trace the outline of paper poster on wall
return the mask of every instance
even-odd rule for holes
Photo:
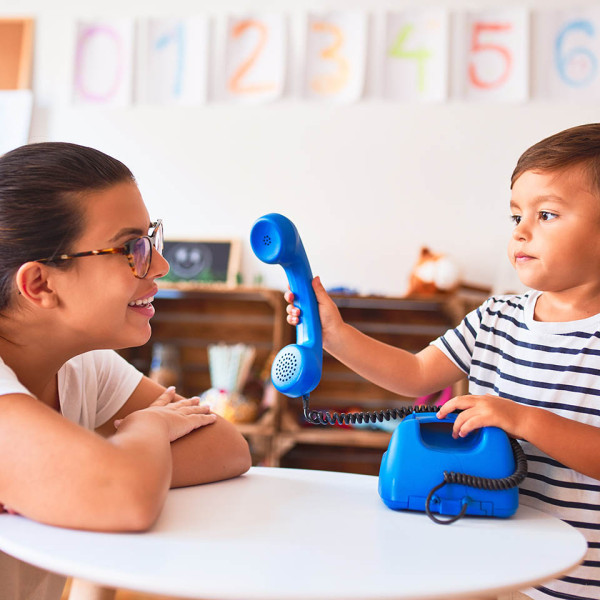
[[[257,103],[275,100],[282,95],[285,81],[286,61],[286,23],[283,15],[267,13],[250,13],[243,16],[232,16],[228,17],[225,47],[225,96],[232,101],[248,103]]]
[[[448,84],[449,25],[447,12],[443,9],[427,9],[388,13],[386,17],[386,32],[383,74],[384,80],[383,84],[384,96],[390,99],[409,101],[440,102],[447,98]]]
[[[526,100],[528,96],[529,62],[529,16],[527,10],[522,8],[477,11],[464,12],[464,31],[457,43],[463,48],[461,53],[464,57],[463,68],[459,83],[463,97],[469,100],[481,101],[517,102]]]
[[[110,106],[126,106],[132,102],[132,73],[134,26],[134,19],[123,18],[110,20],[78,21],[77,26],[74,77],[74,103],[79,104],[90,104]]]
[[[31,122],[33,103],[33,95],[31,90],[2,90],[0,93],[0,155],[19,146],[28,143],[29,134]]]
[[[306,37],[305,82],[304,89],[307,98],[347,103],[359,100],[363,93],[365,76],[368,27],[368,18],[366,13],[361,11],[335,11],[324,13],[309,13],[307,20]]]
[[[137,65],[136,100],[141,103],[173,105],[199,105],[207,101],[207,81],[209,50],[209,19],[203,16],[185,18],[160,18],[146,19],[138,24],[138,58]]]
[[[575,10],[545,11],[534,14],[535,48],[535,97],[540,99],[584,101],[597,101],[600,97],[600,74],[599,70],[600,50],[600,8]]]

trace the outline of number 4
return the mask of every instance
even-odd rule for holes
[[[413,32],[414,26],[410,24],[406,24],[400,31],[392,47],[389,51],[389,57],[405,59],[412,59],[417,61],[418,77],[418,91],[423,92],[425,88],[426,74],[425,70],[426,62],[433,54],[426,49],[410,50],[405,50],[405,44],[407,39]]]

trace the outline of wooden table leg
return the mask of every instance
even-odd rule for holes
[[[88,581],[73,578],[68,600],[115,600],[116,589],[106,588]]]

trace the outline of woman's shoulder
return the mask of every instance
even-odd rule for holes
[[[118,366],[129,365],[129,363],[115,351],[110,349],[97,349],[80,354],[68,360],[65,366],[78,371],[92,370],[97,371]]]

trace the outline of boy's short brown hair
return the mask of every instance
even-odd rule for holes
[[[591,123],[570,128],[548,137],[533,145],[524,152],[519,159],[511,177],[511,189],[518,178],[526,171],[559,171],[578,166],[583,168],[592,186],[592,191],[600,195],[600,123]]]

